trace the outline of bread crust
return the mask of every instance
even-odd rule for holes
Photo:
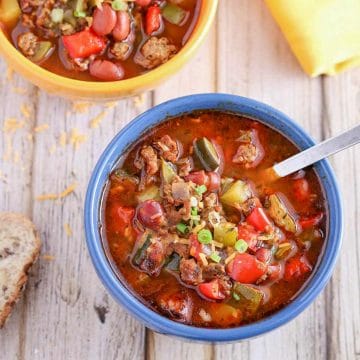
[[[38,258],[40,251],[41,246],[41,242],[39,234],[36,229],[34,224],[25,216],[21,214],[16,213],[4,212],[0,212],[0,228],[4,228],[7,226],[19,226],[24,227],[33,232],[34,234],[35,241],[32,253],[30,255],[30,260],[24,264],[20,275],[16,285],[16,291],[12,295],[6,302],[3,308],[4,309],[0,309],[0,329],[3,327],[7,319],[16,303],[19,299],[24,288],[28,278],[27,274],[31,266],[35,263]]]

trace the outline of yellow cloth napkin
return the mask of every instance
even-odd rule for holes
[[[302,66],[307,73],[312,76],[316,76],[322,74],[333,75],[346,69],[360,64],[360,0],[265,0],[273,16],[282,30],[294,53]]]

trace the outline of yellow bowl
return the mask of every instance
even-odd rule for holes
[[[188,41],[178,54],[166,63],[157,68],[137,77],[115,82],[91,82],[75,80],[57,75],[44,69],[33,63],[22,55],[11,43],[0,28],[0,52],[13,69],[27,79],[40,88],[52,94],[58,95],[75,100],[104,100],[108,101],[138,94],[156,87],[161,82],[177,71],[192,57],[203,41],[209,30],[214,20],[218,3],[218,0],[202,0],[198,21]]]

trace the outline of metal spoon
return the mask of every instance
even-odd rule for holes
[[[271,168],[267,170],[267,175],[275,180],[278,178],[284,177],[293,173],[329,156],[356,144],[360,142],[360,124],[351,129],[324,141],[297,154],[275,165]]]

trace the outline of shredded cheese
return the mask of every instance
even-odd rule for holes
[[[64,229],[67,236],[70,237],[71,237],[73,233],[71,228],[69,224],[67,223],[64,224]]]
[[[118,103],[114,101],[115,102],[109,102],[105,103],[105,107],[109,109],[111,109],[115,107],[116,107],[116,106]]]
[[[42,124],[34,128],[34,132],[38,133],[43,132],[49,128],[49,125],[47,124]]]
[[[50,147],[49,148],[49,154],[53,155],[51,154],[55,153],[56,149],[56,145],[54,144]]]
[[[89,102],[74,102],[72,105],[72,111],[76,113],[80,113],[85,114],[83,113],[88,113],[91,106],[91,103]]]
[[[57,193],[52,193],[44,194],[37,196],[36,199],[37,201],[54,200],[61,199],[71,194],[75,190],[76,186],[76,184],[70,184],[63,192],[56,194]]]
[[[14,153],[14,157],[13,159],[14,163],[19,163],[20,161],[20,155],[18,151],[15,151]]]
[[[59,143],[61,147],[65,147],[67,143],[67,136],[65,132],[62,132],[59,139]]]
[[[30,119],[31,115],[31,110],[30,106],[26,104],[22,104],[20,108],[20,110],[25,119]]]
[[[191,242],[187,239],[179,238],[181,239],[176,240],[176,243],[184,244],[185,245],[189,245],[190,243]]]
[[[8,82],[12,82],[13,80],[14,70],[10,67],[8,67],[6,73],[6,79]]]
[[[227,264],[232,261],[235,257],[236,256],[236,252],[233,253],[225,259],[225,264]]]
[[[27,92],[28,91],[24,88],[20,87],[12,86],[12,90],[16,93],[21,95],[25,95]]]
[[[106,111],[102,111],[94,118],[90,121],[90,128],[98,128],[100,124],[107,114],[107,112]]]
[[[80,145],[86,141],[87,140],[87,136],[83,134],[80,134],[76,128],[75,128],[71,130],[70,138],[70,142],[76,150],[77,149],[78,149]]]
[[[26,124],[22,121],[20,121],[15,118],[8,118],[4,120],[3,131],[6,132],[15,132],[19,129],[23,128],[25,125]]]
[[[145,94],[143,93],[139,95],[133,97],[133,103],[136,108],[139,108],[143,106],[145,102]]]
[[[47,254],[44,254],[42,257],[43,259],[47,261],[51,261],[55,260],[55,256]]]
[[[221,243],[214,240],[213,239],[213,243],[216,247],[221,248],[225,247],[223,246],[225,245]]]
[[[207,266],[208,264],[208,262],[205,254],[203,253],[199,253],[199,256],[204,266]]]

